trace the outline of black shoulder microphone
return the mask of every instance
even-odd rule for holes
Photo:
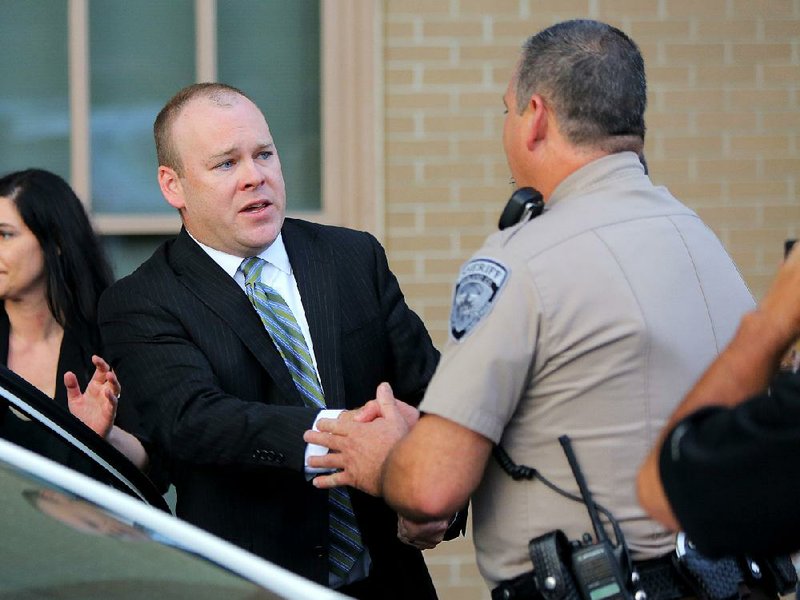
[[[499,229],[502,230],[520,222],[524,219],[530,219],[534,218],[542,213],[544,206],[543,198],[541,193],[531,187],[524,187],[516,190],[507,203],[500,217],[498,224]]]

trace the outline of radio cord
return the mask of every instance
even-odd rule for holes
[[[545,477],[536,469],[532,467],[515,463],[504,449],[499,445],[494,445],[493,450],[493,456],[503,470],[516,481],[523,480],[538,480],[553,491],[562,496],[578,503],[585,504],[582,497],[567,491],[552,482]],[[624,536],[618,523],[610,511],[598,503],[592,500],[596,510],[607,518],[613,529],[616,543],[622,550],[622,554],[627,561],[630,574],[635,572]]]

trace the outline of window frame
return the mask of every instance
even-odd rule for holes
[[[367,230],[382,239],[384,230],[383,152],[382,7],[378,0],[320,0],[321,26],[321,168],[322,195],[320,211],[293,212],[288,198],[288,216]],[[178,213],[94,213],[92,209],[91,168],[89,27],[89,0],[68,0],[68,11],[71,184],[86,206],[97,232],[102,235],[140,235],[177,233],[180,227]],[[194,0],[196,33],[195,39],[196,81],[216,81],[216,0]]]

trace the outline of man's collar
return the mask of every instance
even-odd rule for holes
[[[282,237],[282,232],[279,233],[274,242],[262,252],[259,256],[287,275],[291,274],[292,270],[288,255]]]
[[[280,231],[274,242],[257,256],[265,260],[286,274],[292,274],[291,266]],[[229,276],[234,277],[243,259],[238,256],[229,254],[210,247],[197,240],[187,231],[190,236]]]

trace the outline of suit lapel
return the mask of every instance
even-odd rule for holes
[[[287,219],[282,229],[284,243],[298,287],[311,334],[319,374],[328,408],[345,408],[344,387],[343,375],[341,371],[340,340],[338,333],[340,329],[340,307],[335,269],[324,243],[316,234],[291,219]]]
[[[244,292],[228,274],[212,260],[186,232],[183,228],[173,246],[168,259],[179,281],[191,291],[199,300],[226,322],[253,354],[268,373],[289,404],[303,405],[301,397],[283,360]]]

